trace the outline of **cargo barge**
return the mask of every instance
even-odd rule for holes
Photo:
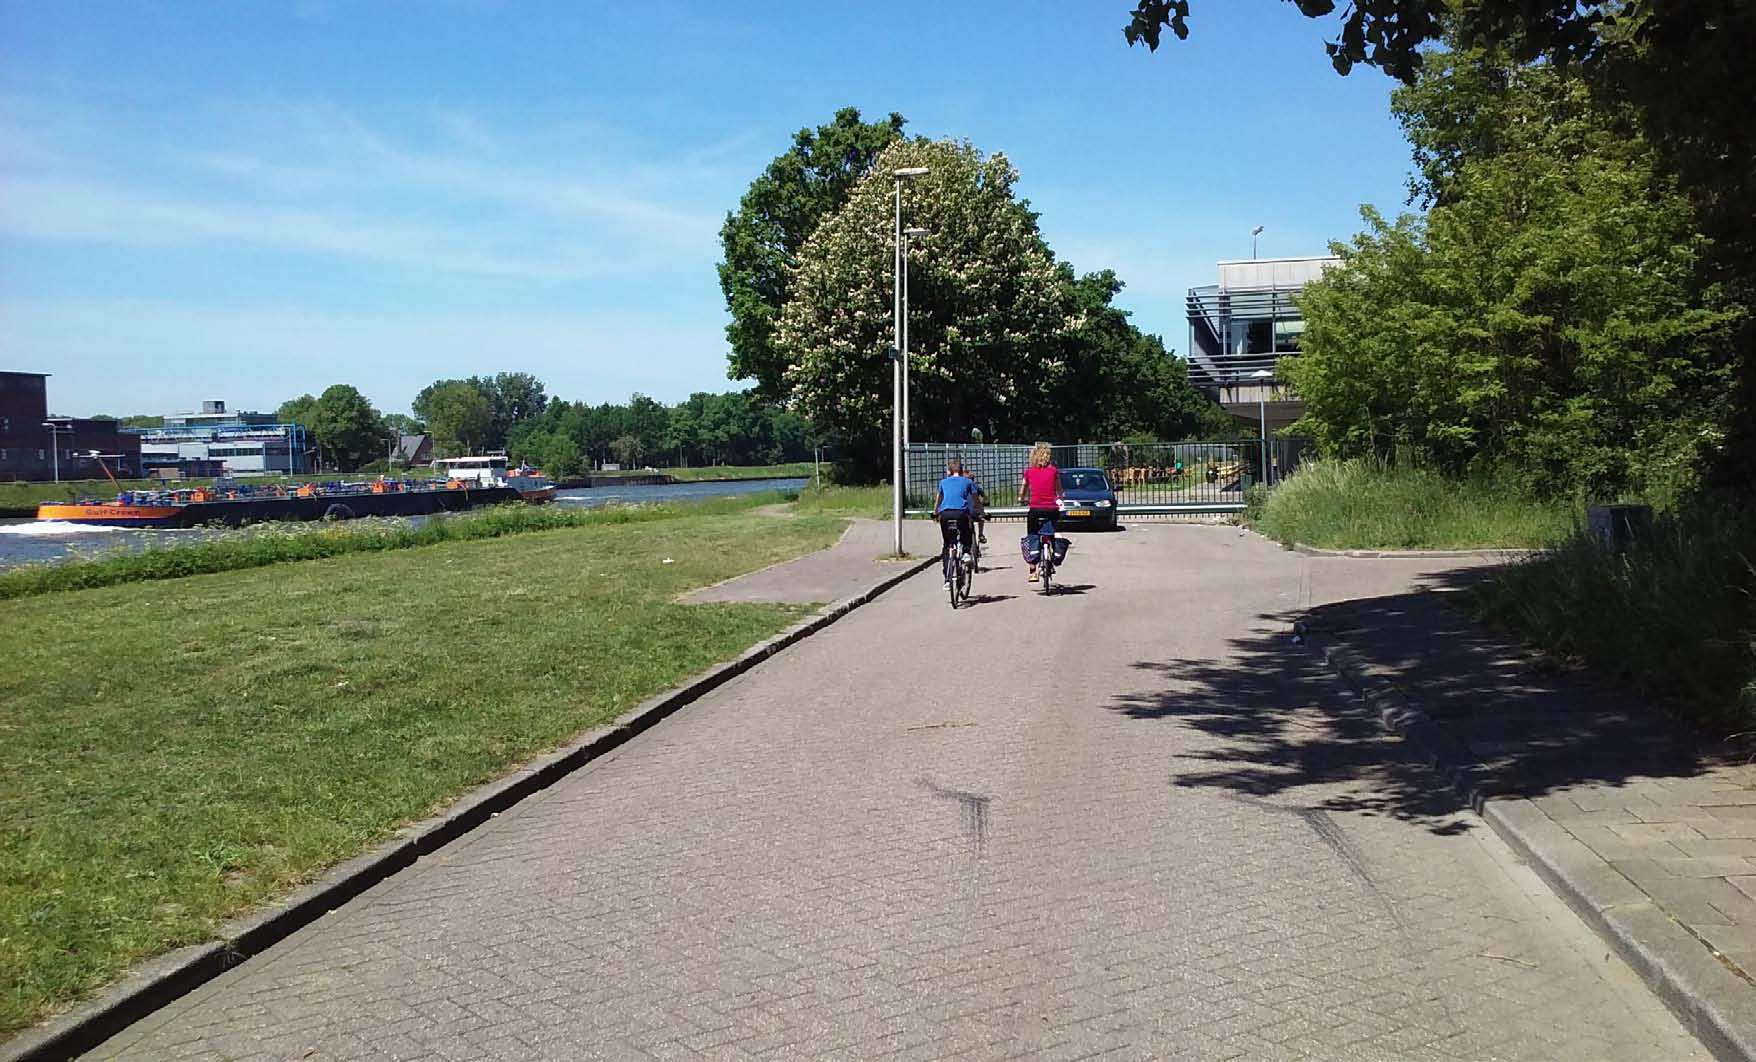
[[[372,481],[255,486],[224,483],[209,487],[168,490],[120,491],[113,499],[41,504],[35,516],[40,521],[61,521],[74,524],[142,528],[184,528],[215,525],[235,527],[258,522],[428,515],[518,501],[538,503],[553,499],[554,483],[533,469],[508,469],[504,456],[455,459],[433,463],[448,478],[431,480],[400,480],[381,477]]]

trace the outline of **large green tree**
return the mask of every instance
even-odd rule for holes
[[[925,227],[931,235],[913,242],[910,258],[911,415],[917,436],[959,441],[978,428],[990,438],[1026,438],[1042,427],[1045,411],[1070,370],[1060,345],[1072,310],[1066,279],[1037,230],[1036,215],[1013,195],[1017,172],[1003,154],[985,156],[967,142],[923,141],[895,142],[881,154],[870,174],[855,186],[844,208],[824,220],[802,249],[792,278],[793,296],[782,312],[776,334],[791,397],[800,413],[838,438],[868,474],[880,467],[890,417],[894,184],[893,169],[927,166],[929,172],[904,186],[905,225]]]
[[[380,416],[363,394],[351,385],[335,384],[326,389],[309,408],[308,428],[321,460],[328,467],[351,471],[370,461],[382,458],[385,452],[387,435]]]
[[[493,426],[492,409],[481,388],[471,380],[439,380],[422,390],[411,405],[415,415],[426,424],[432,435],[436,454],[445,457],[466,455],[478,452],[488,443]]]
[[[905,119],[894,112],[883,122],[863,122],[857,107],[840,109],[829,124],[799,130],[790,149],[773,160],[742,197],[737,211],[729,214],[720,233],[725,257],[719,267],[720,282],[732,320],[727,327],[731,378],[755,380],[759,393],[770,398],[783,393],[786,361],[775,345],[774,329],[791,292],[791,273],[801,247],[823,219],[841,207],[854,185],[870,171],[881,150],[901,137]]]
[[[1695,285],[1747,310],[1730,334],[1736,367],[1729,435],[1717,461],[1717,481],[1732,489],[1756,495],[1756,311],[1756,174],[1756,127],[1748,112],[1756,93],[1756,63],[1749,61],[1756,34],[1756,4],[1746,0],[1567,0],[1353,0],[1343,12],[1337,37],[1327,45],[1332,62],[1344,75],[1357,62],[1378,66],[1405,82],[1414,82],[1428,44],[1448,35],[1462,47],[1505,48],[1517,62],[1539,61],[1552,69],[1577,72],[1603,102],[1629,108],[1659,164],[1697,214],[1706,241],[1695,256]],[[1138,0],[1124,29],[1128,41],[1156,49],[1166,28],[1180,39],[1189,35],[1190,0]],[[1290,0],[1307,17],[1329,16],[1337,8],[1333,0]]]
[[[469,381],[481,390],[490,407],[490,424],[485,443],[490,448],[503,447],[512,428],[520,422],[539,416],[545,411],[548,401],[545,384],[533,374],[522,372],[502,372],[490,377],[471,377]]]
[[[1732,369],[1728,338],[1741,315],[1718,288],[1699,285],[1703,240],[1695,211],[1644,145],[1551,65],[1519,65],[1495,50],[1436,55],[1393,104],[1417,151],[1416,193],[1435,204],[1424,218],[1406,217],[1392,223],[1367,210],[1369,231],[1339,251],[1346,265],[1307,287],[1300,300],[1307,323],[1301,356],[1283,361],[1284,374],[1308,404],[1302,427],[1329,451],[1343,454],[1413,452],[1456,472],[1479,464],[1512,462],[1538,490],[1578,490],[1605,497],[1630,488],[1657,489],[1683,481],[1721,441]]]

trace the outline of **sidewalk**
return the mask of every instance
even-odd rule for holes
[[[1305,633],[1393,727],[1416,741],[1575,909],[1603,934],[1721,1057],[1751,1057],[1756,1037],[1756,774],[1747,754],[1719,748],[1680,721],[1624,693],[1592,684],[1587,676],[1558,673],[1471,623],[1440,591],[1410,593],[1324,605],[1308,612]]]

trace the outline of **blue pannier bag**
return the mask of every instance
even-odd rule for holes
[[[1054,558],[1056,566],[1064,563],[1067,552],[1071,544],[1069,539],[1056,537],[1053,541]]]
[[[1034,565],[1040,562],[1041,557],[1039,536],[1028,535],[1021,538],[1020,542],[1021,554],[1026,564]]]

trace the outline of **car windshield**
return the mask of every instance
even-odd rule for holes
[[[1104,473],[1094,470],[1068,470],[1061,473],[1063,490],[1106,491],[1110,488]]]

